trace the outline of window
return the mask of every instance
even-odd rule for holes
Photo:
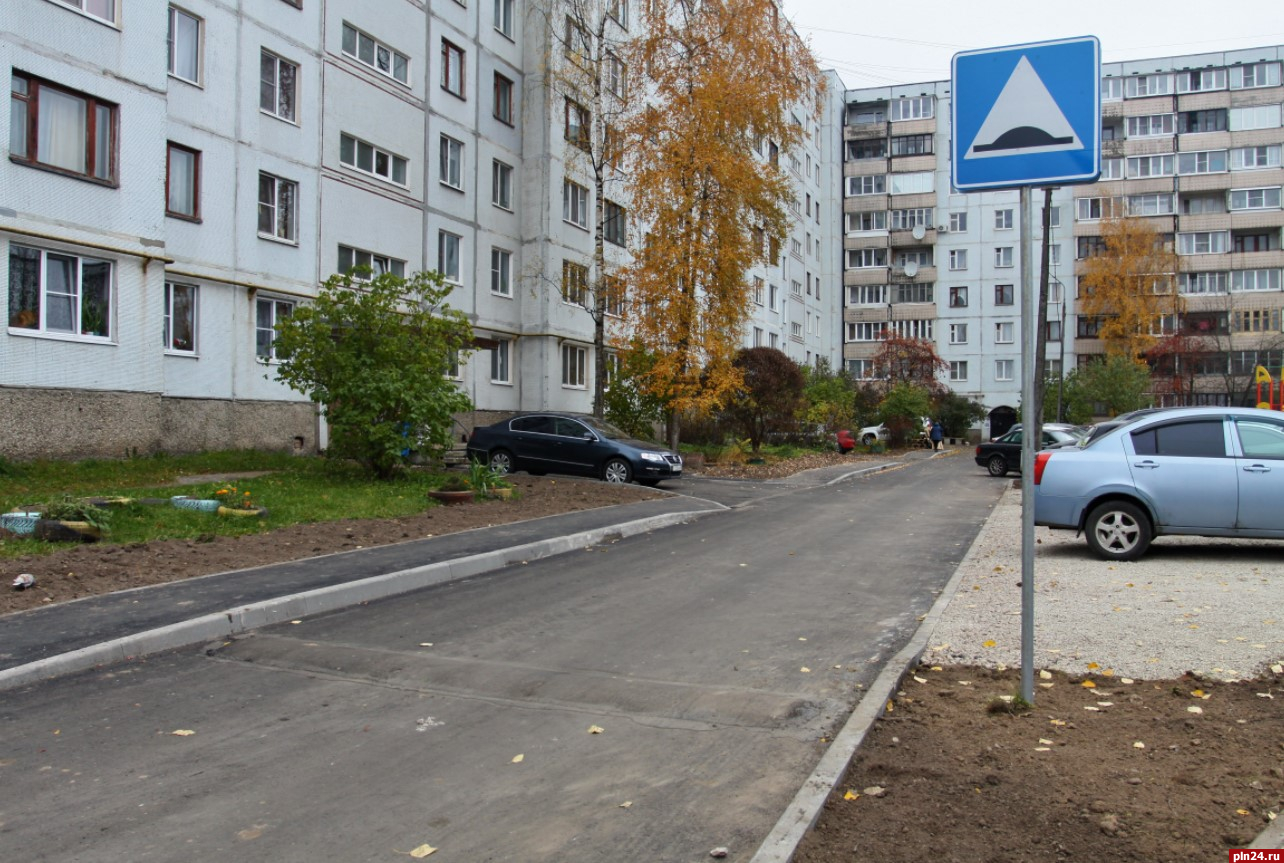
[[[563,194],[563,220],[582,228],[587,228],[588,209],[587,198],[588,190],[570,180],[565,180]]]
[[[586,358],[587,352],[585,348],[565,343],[562,347],[562,387],[582,389],[586,387]]]
[[[296,122],[296,108],[297,66],[290,62],[263,49],[261,53],[260,70],[260,110],[290,122]]]
[[[962,233],[967,232],[967,212],[952,212],[949,218],[949,231],[953,233]]]
[[[439,183],[462,191],[462,161],[463,143],[442,134],[440,139],[439,150]]]
[[[846,265],[848,269],[875,267],[887,267],[887,249],[876,248],[871,249],[847,250]]]
[[[968,325],[965,323],[955,323],[949,325],[949,344],[966,344],[968,340]]]
[[[569,16],[565,19],[565,54],[578,64],[585,64],[591,56],[592,44],[592,36]]]
[[[1109,158],[1103,157],[1101,160],[1101,172],[1100,179],[1104,181],[1109,180],[1124,179],[1124,159],[1120,158]]]
[[[340,134],[340,161],[343,165],[401,186],[407,185],[407,160],[346,134]]]
[[[463,237],[446,231],[437,231],[437,270],[446,281],[458,284],[464,280],[460,276],[460,248],[464,241]]]
[[[609,0],[607,7],[607,11],[610,17],[616,21],[622,28],[627,28],[629,21],[629,7],[628,0]]]
[[[994,266],[997,268],[1008,268],[1014,266],[1013,261],[1013,247],[996,247],[994,250]]]
[[[409,57],[378,41],[344,22],[342,33],[342,49],[344,54],[384,75],[404,84],[409,85]]]
[[[1014,342],[1014,323],[1010,322],[997,322],[995,325],[995,342],[998,344],[1009,344]]]
[[[1168,74],[1152,74],[1127,77],[1125,85],[1125,94],[1128,98],[1164,95],[1172,93],[1172,76]]]
[[[888,328],[896,336],[902,338],[933,340],[934,323],[933,319],[913,319],[911,320],[900,320],[889,322]]]
[[[874,372],[873,365],[873,361],[868,359],[847,359],[845,362],[846,368],[850,375],[855,379],[864,380],[872,379]]]
[[[1251,270],[1234,271],[1230,273],[1230,282],[1231,290],[1235,292],[1268,291],[1278,291],[1281,287],[1281,271],[1277,269],[1255,269]]]
[[[564,259],[563,264],[562,292],[563,302],[583,306],[587,300],[588,270],[586,266]]]
[[[1000,359],[995,361],[995,378],[999,381],[1011,381],[1015,379],[1015,361],[1011,359]]]
[[[881,340],[885,338],[886,322],[863,322],[855,323],[849,322],[846,326],[846,342],[868,342]]]
[[[1014,305],[1014,285],[1008,284],[998,284],[994,286],[994,302],[996,306],[1007,306]]]
[[[1270,188],[1248,189],[1232,189],[1229,193],[1229,209],[1233,211],[1238,210],[1271,209],[1279,209],[1281,204],[1281,187],[1272,187]]]
[[[1227,272],[1185,272],[1178,274],[1180,294],[1224,294],[1227,290]]]
[[[1121,215],[1120,198],[1078,198],[1076,202],[1076,218],[1080,221],[1093,221],[1112,217],[1116,215]]]
[[[1228,117],[1226,109],[1210,109],[1195,111],[1183,112],[1177,115],[1177,133],[1194,133],[1226,131]]]
[[[891,156],[919,155],[929,155],[933,153],[933,142],[934,136],[930,134],[918,134],[920,135],[897,136],[891,138]]]
[[[895,303],[922,303],[934,301],[934,284],[928,283],[926,284],[900,284],[896,285]]]
[[[1232,313],[1231,321],[1232,329],[1241,332],[1280,332],[1280,309],[1254,309],[1252,310],[1240,310]]]
[[[354,279],[363,280],[387,273],[404,278],[406,271],[406,262],[404,261],[343,245],[338,246],[338,273],[351,274]],[[356,268],[366,268],[362,271],[351,272]]]
[[[1131,434],[1134,453],[1139,456],[1148,455],[1212,458],[1226,456],[1223,420],[1219,417],[1209,420],[1200,420],[1153,427]]]
[[[752,347],[761,347],[763,344],[764,330],[760,327],[753,327],[752,340]]]
[[[802,287],[802,283],[797,280],[791,280],[791,292],[793,296],[801,297],[803,293]]]
[[[968,365],[967,361],[951,361],[949,364],[949,380],[952,382],[959,382],[966,381],[968,376]]]
[[[901,209],[892,211],[891,226],[893,230],[908,230],[917,227],[934,227],[933,214],[933,208],[923,208]]]
[[[603,203],[604,216],[603,229],[604,240],[620,246],[625,246],[627,241],[627,210],[623,207],[606,199]]]
[[[590,145],[590,128],[591,118],[588,110],[572,100],[565,99],[565,119],[564,138],[575,146],[587,150]]]
[[[964,286],[949,287],[949,307],[954,308],[964,308],[968,306],[968,287]]]
[[[512,255],[509,251],[497,248],[491,248],[491,293],[502,296],[512,296],[511,277]]]
[[[995,229],[1013,229],[1013,209],[1000,209],[995,211]]]
[[[296,304],[290,301],[271,298],[259,297],[256,301],[256,324],[255,337],[257,358],[264,361],[276,360],[275,345],[275,325],[291,316]]]
[[[1174,153],[1148,156],[1131,157],[1127,159],[1127,177],[1132,178],[1139,178],[1161,176],[1170,176],[1174,173],[1175,161]]]
[[[1228,245],[1228,233],[1224,231],[1212,231],[1210,232],[1201,232],[1181,233],[1177,234],[1177,247],[1179,255],[1210,254],[1226,253]]]
[[[1180,205],[1182,214],[1191,214],[1226,213],[1227,196],[1223,191],[1221,193],[1191,194],[1186,194],[1181,197]]]
[[[1124,79],[1120,78],[1116,78],[1106,77],[1101,80],[1101,98],[1103,102],[1110,101],[1119,101],[1123,99]]]
[[[605,59],[605,83],[607,91],[620,99],[625,99],[627,80],[625,63],[612,53],[608,52]]]
[[[464,98],[464,60],[465,54],[462,49],[447,40],[443,39],[441,49],[441,88],[460,98]]]
[[[891,101],[890,108],[890,117],[891,121],[922,119],[931,119],[934,115],[934,101],[933,97],[920,97],[897,99]]]
[[[1227,83],[1227,77],[1226,70],[1218,68],[1184,72],[1179,73],[1176,77],[1176,88],[1179,93],[1226,89]]]
[[[1259,146],[1237,148],[1230,151],[1230,164],[1231,170],[1242,170],[1281,167],[1281,145],[1265,145]]]
[[[862,286],[847,286],[847,305],[885,305],[888,301],[887,285],[864,285]]]
[[[1243,66],[1235,66],[1230,68],[1230,88],[1235,89],[1240,89],[1277,86],[1281,84],[1280,67],[1279,62],[1264,62]]]
[[[512,39],[514,35],[514,6],[515,0],[494,0],[493,27],[507,38]]]
[[[1272,240],[1278,240],[1279,232],[1277,228],[1273,231],[1241,234],[1236,233],[1233,237],[1232,251],[1237,253],[1270,251],[1278,248],[1278,244]]]
[[[166,207],[167,215],[195,220],[199,220],[199,174],[200,156],[199,152],[171,142],[167,145]]]
[[[1134,216],[1172,215],[1175,211],[1175,196],[1170,193],[1134,195],[1128,197],[1128,214]]]
[[[164,301],[163,342],[165,351],[192,354],[196,351],[195,334],[198,290],[198,286],[165,282]]]
[[[513,167],[498,160],[494,160],[492,166],[492,203],[496,206],[508,210],[512,210],[512,183]]]
[[[761,306],[764,304],[765,288],[765,283],[763,279],[757,276],[753,277],[751,298],[755,304]]]
[[[777,309],[778,295],[779,287],[773,284],[768,287],[768,298],[769,308],[774,311]]]
[[[1261,106],[1237,108],[1230,109],[1229,122],[1229,131],[1238,131],[1256,129],[1276,128],[1280,127],[1281,111],[1280,103]]]
[[[914,194],[929,193],[934,191],[935,172],[929,171],[922,172],[890,174],[890,194]]]
[[[510,359],[510,353],[512,341],[507,339],[501,339],[496,341],[491,351],[491,368],[490,379],[492,383],[511,384]]]
[[[494,74],[494,117],[504,123],[511,126],[514,122],[513,99],[514,86],[513,81],[498,73]]]
[[[879,175],[846,177],[846,196],[860,196],[886,193],[886,175]]]
[[[42,333],[61,334],[108,339],[111,333],[112,264],[108,261],[26,247],[11,243],[9,262],[9,327]]]
[[[115,23],[115,0],[60,0],[60,2],[82,11],[88,15],[101,19],[110,23]]]
[[[605,314],[616,317],[623,316],[625,303],[625,284],[620,278],[609,276],[604,276],[602,281],[605,298],[604,308]]]
[[[191,83],[200,83],[201,19],[170,5],[168,17],[168,73]]]
[[[10,159],[109,183],[116,180],[116,106],[82,93],[64,89],[40,79],[15,72],[11,78]]]
[[[847,232],[887,231],[887,212],[882,210],[862,213],[845,213],[845,226]]]
[[[1127,136],[1131,138],[1172,135],[1175,129],[1175,118],[1173,114],[1156,114],[1130,117],[1126,118],[1127,128]]]
[[[1058,342],[1062,341],[1062,321],[1058,320],[1047,320],[1045,323],[1045,341]]]
[[[852,161],[887,158],[887,143],[885,138],[870,139],[847,141],[845,151],[845,161]]]
[[[798,322],[791,322],[790,326],[791,332],[790,331],[791,339],[797,341],[802,341],[803,334],[802,323]]]
[[[260,171],[259,178],[258,221],[258,233],[260,237],[277,239],[293,243],[297,241],[297,215],[296,211],[297,191],[297,183]]]
[[[894,260],[895,266],[902,268],[912,264],[921,267],[928,267],[933,265],[932,248],[923,248],[921,249],[909,249],[902,251],[896,253]]]
[[[1227,151],[1223,150],[1207,151],[1179,153],[1177,157],[1177,173],[1183,175],[1226,172],[1227,168]]]

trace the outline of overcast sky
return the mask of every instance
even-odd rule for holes
[[[1100,38],[1103,62],[1107,62],[1284,44],[1284,5],[1277,0],[1070,0],[1050,3],[1038,0],[783,0],[785,12],[819,58],[821,69],[836,69],[846,86],[853,89],[894,84],[949,79],[951,58],[958,51],[1088,35]]]

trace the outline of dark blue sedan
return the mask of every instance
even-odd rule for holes
[[[482,462],[501,473],[524,470],[532,474],[556,473],[595,476],[608,482],[627,483],[633,480],[646,486],[681,476],[684,463],[679,455],[655,443],[640,440],[597,418],[579,414],[539,412],[522,414],[492,425],[476,428],[468,440],[467,452],[470,459]]]

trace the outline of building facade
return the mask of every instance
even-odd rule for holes
[[[334,273],[359,265],[399,273],[437,269],[455,286],[449,302],[469,315],[481,346],[450,371],[483,415],[529,409],[591,410],[594,321],[575,291],[576,273],[594,259],[592,220],[598,197],[581,144],[581,99],[558,69],[567,52],[562,5],[531,0],[369,2],[365,0],[184,0],[173,5],[122,0],[8,0],[0,42],[0,65],[12,80],[6,158],[0,165],[0,261],[7,282],[6,331],[0,338],[0,455],[23,458],[250,447],[312,451],[325,446],[325,429],[313,405],[275,379],[271,327]],[[836,232],[832,215],[833,123],[799,112],[793,118],[811,132],[804,150],[787,158],[798,188],[793,231],[773,266],[759,268],[749,281],[756,305],[744,344],[775,344],[799,362],[839,361]],[[634,239],[622,177],[611,176],[601,190],[608,216],[606,259],[622,264]],[[603,1],[604,38],[620,41],[636,26],[626,0]],[[622,100],[625,69],[612,82]]]
[[[1077,313],[1075,303],[1085,260],[1101,250],[1101,219],[1128,214],[1146,218],[1180,256],[1176,284],[1186,311],[1176,319],[1156,322],[1155,334],[1189,333],[1192,349],[1179,359],[1193,383],[1181,393],[1156,391],[1159,402],[1243,403],[1258,363],[1279,377],[1284,361],[1281,328],[1284,212],[1279,193],[1284,184],[1281,67],[1283,47],[1102,64],[1102,173],[1100,182],[1054,190],[1049,233],[1050,281],[1046,332],[1034,332],[1034,315],[1021,308],[1021,256],[1031,254],[1037,274],[1043,240],[1040,213],[1032,214],[1033,236],[1021,241],[1018,191],[955,194],[950,185],[950,81],[846,91],[843,127],[843,362],[857,377],[866,377],[884,331],[931,340],[949,367],[945,381],[954,391],[982,402],[992,413],[991,430],[1007,427],[1020,401],[1022,339],[1046,340],[1048,373],[1064,372],[1104,352],[1095,320]]]

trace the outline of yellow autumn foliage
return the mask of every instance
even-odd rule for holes
[[[1107,219],[1101,223],[1102,252],[1086,259],[1079,280],[1079,314],[1102,319],[1098,333],[1108,355],[1120,355],[1134,360],[1146,352],[1156,341],[1157,324],[1161,318],[1180,315],[1183,308],[1176,286],[1179,259],[1150,222],[1143,218],[1126,216]]]

